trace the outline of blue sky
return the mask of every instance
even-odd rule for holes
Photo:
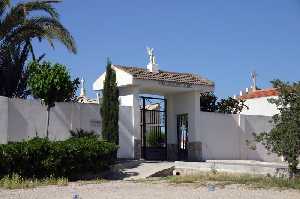
[[[294,0],[193,0],[186,1],[180,0],[66,0],[55,7],[60,11],[62,23],[70,30],[77,42],[78,54],[73,56],[61,45],[57,43],[55,50],[51,49],[46,42],[34,44],[38,54],[45,52],[48,60],[65,64],[69,67],[73,77],[84,77],[86,81],[86,86],[89,96],[95,97],[91,87],[93,82],[105,69],[106,58],[110,57],[115,64],[132,65],[146,67],[148,60],[145,47],[149,46],[154,48],[159,66],[161,70],[198,73],[216,82],[216,94],[221,97],[231,96],[250,86],[250,72],[255,69],[258,74],[258,87],[270,87],[269,81],[276,78],[288,81],[300,80],[300,0]]]

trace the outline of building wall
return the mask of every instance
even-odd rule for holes
[[[245,108],[241,113],[241,114],[248,115],[257,115],[272,116],[279,113],[279,112],[275,104],[268,102],[268,99],[275,98],[273,97],[259,97],[261,98],[248,99],[246,100],[245,105],[246,105],[250,108],[248,110]]]
[[[7,143],[7,139],[8,123],[8,98],[0,96],[0,144],[4,144]]]
[[[42,137],[46,137],[46,124],[47,116],[46,107],[41,105],[40,101],[34,100],[11,99],[4,97],[0,97],[0,143],[6,143],[12,141],[19,141],[29,139],[37,136]],[[83,129],[89,131],[94,131],[100,134],[101,130],[101,119],[99,105],[95,104],[65,103],[56,103],[55,107],[52,108],[50,112],[49,131],[49,138],[52,140],[63,140],[70,137],[70,130]],[[128,115],[132,115],[132,107],[121,106],[119,116],[120,118],[119,123],[120,145],[118,156],[121,158],[133,158],[134,153],[133,138],[133,126],[132,117],[128,117]]]
[[[233,159],[270,161],[280,161],[280,159],[274,155],[269,155],[262,145],[257,144],[257,150],[253,151],[246,144],[246,140],[253,140],[252,133],[269,132],[273,125],[269,122],[272,118],[266,116],[240,115],[200,112],[200,95],[196,92],[188,92],[184,93],[166,96],[168,113],[167,115],[168,135],[168,150],[171,149],[170,154],[176,154],[177,146],[177,114],[188,114],[189,130],[189,145],[193,147],[189,151],[190,160],[194,161],[212,159]],[[18,141],[31,138],[37,136],[44,137],[46,130],[46,111],[45,107],[41,105],[39,101],[15,99],[9,99],[4,97],[0,97],[0,143],[6,143],[9,141]],[[95,104],[63,103],[58,103],[52,109],[50,115],[49,138],[55,140],[63,140],[70,136],[69,131],[81,128],[87,130],[93,130],[100,133],[101,125],[101,120],[99,112],[99,106]],[[138,101],[138,92],[134,92],[134,94],[130,97],[133,101],[131,106],[121,106],[119,116],[120,148],[117,155],[121,158],[138,158],[140,154],[140,115]],[[176,155],[171,158],[176,159]]]
[[[196,92],[186,92],[188,93],[184,93],[172,95],[167,96],[167,110],[168,138],[168,143],[177,143],[177,115],[182,114],[188,114],[188,118],[189,134],[191,137],[197,134],[197,123],[196,119],[198,114],[198,110],[200,110],[200,96],[201,95]],[[199,109],[196,108],[198,107]]]
[[[198,161],[202,159],[201,154],[201,150],[199,151],[200,146],[196,146],[202,143],[196,141],[197,140],[193,137],[199,133],[198,124],[198,120],[200,112],[200,96],[199,92],[187,92],[183,93],[177,94],[167,96],[167,132],[168,132],[167,136],[168,148],[169,146],[168,152],[168,156],[173,158],[169,159],[177,159],[172,153],[177,153],[177,115],[182,114],[188,114],[188,135],[189,145],[187,145],[192,147],[189,148],[188,159],[191,161]]]
[[[270,123],[271,117],[261,116],[257,116],[233,114],[227,114],[203,112],[200,112],[199,125],[199,132],[193,136],[194,141],[202,143],[202,154],[203,160],[255,160],[272,162],[273,161],[281,161],[281,159],[275,155],[269,155],[263,146],[259,144],[256,144],[256,150],[250,149],[246,142],[248,139],[253,145],[253,133],[269,132],[273,125]]]

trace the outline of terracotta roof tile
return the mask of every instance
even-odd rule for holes
[[[142,68],[130,66],[112,65],[134,76],[133,77],[137,79],[150,80],[165,81],[169,82],[186,83],[196,85],[206,85],[213,86],[214,82],[195,74],[187,73],[170,72],[159,70],[159,72],[158,73],[154,73],[149,71],[145,68]]]
[[[264,89],[260,90],[252,91],[244,95],[239,97],[240,99],[244,99],[244,100],[248,99],[252,99],[256,98],[265,97],[278,96],[279,94],[278,90],[274,88],[267,88],[269,89]]]

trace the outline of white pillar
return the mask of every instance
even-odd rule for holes
[[[0,144],[7,144],[8,140],[8,99],[9,98],[0,96]]]

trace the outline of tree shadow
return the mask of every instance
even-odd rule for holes
[[[136,172],[128,171],[128,169],[131,169],[136,168],[141,165],[144,161],[142,160],[118,160],[116,164],[111,167],[111,169],[101,174],[103,179],[112,180],[122,180],[126,178],[130,178],[131,177],[136,176],[140,173]]]

